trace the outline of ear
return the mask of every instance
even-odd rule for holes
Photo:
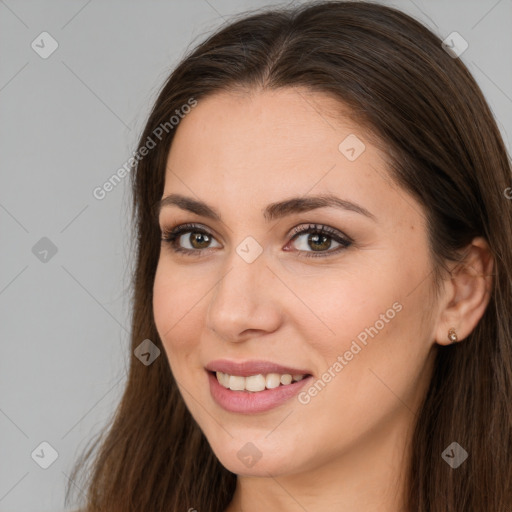
[[[494,261],[487,242],[483,237],[476,237],[464,252],[465,256],[463,261],[456,264],[450,272],[451,276],[445,284],[444,305],[440,312],[438,323],[435,330],[435,341],[441,345],[448,345],[453,342],[447,337],[449,329],[454,328],[459,342],[465,339],[474,329],[483,315],[490,299],[492,287],[492,276]]]

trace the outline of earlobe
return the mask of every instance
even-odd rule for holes
[[[447,345],[464,340],[474,329],[482,317],[491,297],[494,260],[487,242],[483,237],[476,237],[465,251],[465,258],[451,272],[450,283],[450,296],[445,307],[441,312],[436,332],[436,342],[441,345]]]
[[[456,343],[458,340],[458,336],[455,329],[453,327],[448,330],[448,338],[451,343]]]

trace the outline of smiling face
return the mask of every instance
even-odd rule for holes
[[[366,139],[364,131],[345,118],[334,119],[325,113],[340,107],[334,100],[317,93],[285,89],[248,95],[223,92],[204,99],[180,123],[168,157],[163,198],[175,194],[209,205],[210,209],[182,200],[166,201],[158,218],[163,231],[188,224],[171,242],[162,242],[154,286],[153,304],[156,326],[185,402],[222,464],[239,475],[295,474],[338,465],[352,455],[365,453],[359,464],[384,468],[393,462],[380,457],[384,445],[391,456],[410,428],[431,375],[436,312],[429,293],[432,275],[423,209],[412,197],[391,182],[382,154]],[[205,367],[236,375],[231,381],[232,387],[280,386],[270,391],[255,392],[228,390],[230,378],[220,374],[221,385]],[[330,205],[308,209],[307,198],[331,195]],[[295,384],[281,375],[295,371],[308,376]],[[284,368],[259,365],[253,361],[267,362]],[[242,376],[276,374],[244,380]]]

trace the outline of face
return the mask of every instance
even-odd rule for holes
[[[424,214],[420,204],[390,180],[384,156],[348,118],[328,115],[340,107],[333,99],[316,93],[288,89],[277,92],[220,93],[199,101],[198,106],[180,122],[168,157],[163,198],[176,194],[202,204],[167,200],[158,217],[164,235],[180,227],[184,229],[162,243],[154,285],[153,305],[156,325],[172,370],[186,404],[223,465],[238,475],[293,474],[335,464],[344,453],[380,442],[392,433],[407,431],[430,377],[435,314],[429,315],[431,267]],[[338,201],[307,203],[313,198],[328,195]]]

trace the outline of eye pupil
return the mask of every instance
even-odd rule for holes
[[[321,246],[321,247],[315,249],[312,247],[315,250],[321,250],[328,249],[330,245],[330,241],[329,243],[330,238],[327,236],[319,234],[311,234],[309,237],[309,242],[313,242],[315,244],[319,244],[318,240],[323,238],[323,242],[320,242]]]
[[[209,236],[203,233],[196,233],[190,235],[191,243],[192,246],[199,249],[207,247],[208,243],[210,242],[209,237]],[[196,241],[199,245],[199,247],[196,246]]]

